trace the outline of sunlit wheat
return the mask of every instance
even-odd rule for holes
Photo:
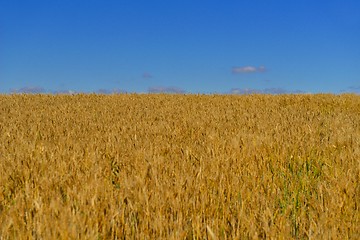
[[[0,239],[210,239],[252,239],[256,238],[295,239],[359,239],[360,171],[360,97],[356,95],[248,95],[244,96],[135,94],[111,95],[80,94],[76,95],[2,95],[0,101]]]

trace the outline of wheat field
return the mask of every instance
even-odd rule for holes
[[[15,95],[0,95],[0,239],[360,239],[360,96],[348,94],[338,95],[322,94],[306,95],[195,95],[137,94],[101,95],[93,94],[58,95]]]

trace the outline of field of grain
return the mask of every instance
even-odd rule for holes
[[[248,95],[244,96],[200,95],[129,94],[113,95],[80,94],[76,95],[0,95],[0,239],[242,239],[271,238],[292,239],[360,239],[360,95]]]

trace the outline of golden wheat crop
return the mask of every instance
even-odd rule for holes
[[[244,96],[136,94],[110,95],[80,94],[76,95],[0,95],[0,239],[248,239],[265,238],[288,239],[360,239],[360,234],[360,95],[248,95]]]

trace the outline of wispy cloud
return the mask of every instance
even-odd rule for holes
[[[258,69],[258,72],[265,72],[268,70],[264,67],[266,66],[262,66],[258,67],[257,71]]]
[[[52,91],[53,94],[75,94],[76,92],[77,91],[69,90],[55,90],[57,91]]]
[[[351,86],[347,89],[358,91],[360,91],[360,85],[358,86]]]
[[[79,92],[72,90],[67,89],[49,90],[45,90],[44,88],[40,87],[21,87],[23,88],[14,89],[10,89],[10,92],[13,93],[22,94],[20,93],[29,94],[38,94],[42,93],[57,94],[73,94],[82,93],[84,92]],[[116,88],[112,89],[107,89],[104,88],[94,91],[94,93],[103,94],[115,94],[128,93],[125,90]]]
[[[297,94],[306,93],[303,91],[299,90],[291,91],[281,88],[268,88],[262,89],[244,88],[233,88],[230,90],[230,94]]]
[[[344,93],[360,93],[360,85],[354,85],[347,87],[347,89],[344,89],[339,92]]]
[[[32,86],[28,87],[24,87],[17,89],[10,89],[10,92],[13,93],[18,93],[33,94],[46,93],[46,90],[44,88],[36,86]]]
[[[111,89],[113,90],[105,89],[98,89],[96,93],[101,94],[114,94],[127,93],[127,91],[120,89]]]
[[[263,73],[267,71],[266,67],[264,66],[254,67],[256,66],[243,66],[241,67],[233,67],[232,69],[232,73],[235,74],[252,73],[257,73],[255,72],[262,73]]]
[[[149,93],[175,93],[179,94],[186,93],[186,91],[180,88],[176,87],[150,87],[148,90]]]
[[[250,94],[257,93],[259,92],[255,89],[247,88],[232,88],[229,93],[232,94]]]
[[[144,79],[148,79],[153,77],[153,75],[148,72],[144,72],[142,76]]]

